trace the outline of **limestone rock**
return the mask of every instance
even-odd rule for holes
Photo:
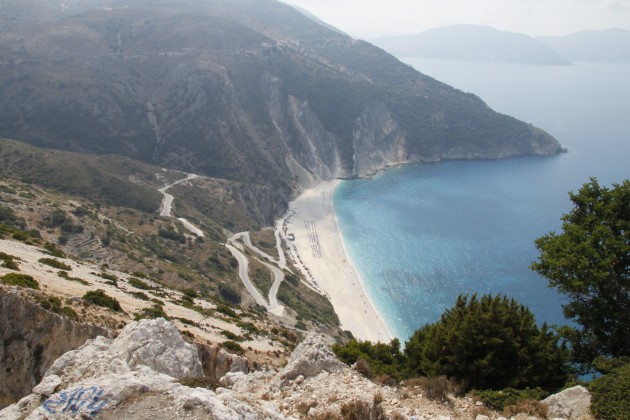
[[[143,320],[137,323],[132,323],[122,331],[112,344],[110,351],[126,362],[131,369],[138,365],[148,366],[161,373],[177,378],[201,376],[203,373],[195,346],[185,343],[174,324],[160,318],[153,320]]]
[[[101,336],[88,341],[78,349],[65,354],[54,363],[31,395],[0,412],[0,419],[26,418],[30,419],[53,418],[59,419],[98,416],[104,418],[133,418],[133,409],[124,405],[133,396],[134,405],[149,401],[144,408],[150,411],[152,406],[173,411],[175,418],[180,418],[185,413],[196,410],[205,416],[224,419],[256,418],[256,409],[238,399],[231,391],[218,395],[210,390],[201,388],[191,389],[176,382],[177,377],[202,376],[201,364],[195,347],[183,341],[174,325],[162,319],[130,323],[114,341]]]
[[[581,386],[577,386],[566,389],[559,393],[550,396],[542,401],[549,406],[549,411],[548,416],[551,418],[556,417],[570,419],[577,419],[588,418],[590,412],[591,396],[588,390]]]
[[[310,333],[303,342],[297,346],[289,359],[287,365],[278,375],[277,381],[280,388],[285,384],[301,375],[305,378],[313,377],[324,371],[335,372],[347,366],[338,360],[332,351],[331,351],[321,335],[314,333]]]

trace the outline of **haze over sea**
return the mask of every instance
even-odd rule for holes
[[[541,127],[556,137],[569,152],[555,157],[527,157],[493,161],[465,161],[411,166],[382,172],[373,179],[345,181],[335,190],[334,208],[349,256],[363,280],[374,303],[394,335],[404,340],[424,323],[437,321],[443,311],[452,306],[458,293],[503,293],[530,307],[540,323],[567,324],[561,309],[562,297],[547,287],[547,281],[530,270],[528,265],[538,257],[533,240],[546,233],[561,228],[561,216],[572,208],[567,191],[576,191],[591,177],[597,177],[600,184],[608,186],[630,177],[630,64],[602,63],[578,63],[574,66],[538,66],[415,58],[403,60],[420,71],[461,90],[477,94],[493,109]]]

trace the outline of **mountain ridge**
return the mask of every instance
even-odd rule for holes
[[[458,59],[476,61],[524,63],[542,65],[570,65],[572,64],[551,48],[538,40],[524,34],[499,30],[485,25],[459,24],[431,29],[412,35],[403,35],[378,38],[373,41],[376,45],[399,57],[424,57]]]
[[[630,31],[625,29],[612,28],[604,30],[588,30],[580,31],[564,36],[554,36],[538,37],[537,39],[551,48],[557,51],[568,59],[575,61],[608,62],[630,62]]]
[[[519,155],[560,153],[561,147],[550,135],[515,119],[494,112],[476,96],[464,93],[419,73],[374,46],[325,28],[288,6],[270,0],[258,1],[245,0],[172,3],[167,0],[154,3],[139,1],[123,9],[124,2],[110,2],[110,10],[95,9],[99,2],[72,2],[62,17],[20,29],[0,32],[0,135],[47,147],[93,153],[115,153],[173,169],[270,187],[277,202],[286,203],[302,189],[322,179],[362,176],[395,164],[458,159],[501,158]]]

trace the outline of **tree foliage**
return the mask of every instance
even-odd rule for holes
[[[617,359],[607,359],[599,357],[594,363],[599,371],[606,374],[594,380],[589,386],[592,396],[592,405],[591,409],[594,415],[598,418],[614,420],[630,419],[630,358],[624,357]]]
[[[563,217],[562,233],[552,232],[536,240],[536,246],[540,252],[539,260],[531,265],[533,269],[549,280],[549,285],[568,297],[569,301],[563,308],[565,316],[580,325],[582,329],[569,329],[567,334],[572,346],[574,360],[588,366],[596,356],[618,357],[630,355],[630,181],[626,180],[620,185],[616,184],[610,189],[600,186],[596,179],[592,178],[576,194],[569,193],[574,208]]]
[[[369,369],[372,375],[376,376],[383,375],[388,375],[399,380],[403,378],[404,362],[404,357],[400,350],[400,343],[398,339],[393,339],[390,344],[378,343],[374,344],[368,341],[364,341],[352,340],[345,345],[334,345],[333,350],[340,360],[349,365],[356,363],[360,358],[369,364]]]
[[[431,376],[446,375],[464,381],[469,388],[490,389],[535,387],[554,388],[563,384],[567,378],[567,350],[558,343],[558,337],[544,324],[539,328],[530,310],[513,299],[501,296],[484,295],[480,298],[460,295],[453,308],[446,311],[438,322],[426,325],[414,333],[406,345],[405,351],[411,373]]]
[[[559,344],[559,337],[545,325],[538,327],[531,311],[514,300],[501,296],[484,295],[479,299],[476,294],[471,297],[459,295],[454,307],[446,311],[438,322],[426,325],[414,333],[401,353],[399,340],[393,340],[391,344],[351,341],[347,344],[333,346],[333,350],[343,362],[350,364],[362,359],[367,362],[373,375],[387,374],[397,379],[425,376],[437,377],[444,375],[462,382],[466,388],[489,389],[540,387],[552,389],[563,385],[568,378],[568,352],[564,346]]]

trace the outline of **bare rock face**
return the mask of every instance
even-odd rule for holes
[[[160,318],[153,320],[145,320],[131,324],[123,330],[117,338],[113,341],[109,351],[127,363],[132,370],[139,365],[147,366],[158,372],[177,378],[201,376],[203,374],[200,361],[195,347],[183,341],[176,327],[172,323]]]
[[[30,392],[33,387],[43,378],[44,374],[57,358],[66,352],[82,345],[87,339],[110,334],[106,329],[91,325],[81,324],[46,310],[39,306],[4,288],[0,288],[0,408],[4,408],[3,401],[17,400]]]
[[[549,417],[553,418],[578,419],[589,418],[591,400],[591,396],[588,390],[581,386],[577,386],[566,389],[559,393],[550,396],[541,402],[548,404],[549,410]]]
[[[184,342],[174,325],[162,319],[130,323],[114,341],[101,336],[87,341],[83,346],[60,357],[47,372],[40,384],[33,389],[33,393],[15,404],[0,412],[0,419],[31,418],[76,418],[83,416],[108,415],[112,418],[119,418],[125,412],[117,413],[121,406],[132,397],[140,402],[151,395],[160,394],[162,408],[167,407],[175,414],[193,410],[200,410],[214,418],[229,419],[238,419],[254,411],[248,404],[236,401],[232,394],[218,395],[207,389],[191,389],[176,382],[176,378],[202,376],[202,367],[195,346]]]
[[[218,380],[220,379],[229,373],[241,373],[245,374],[249,373],[249,361],[245,357],[230,353],[219,347],[213,347],[205,345],[199,345],[197,346],[203,369],[204,375],[208,376],[209,375]]]
[[[308,378],[319,374],[323,371],[330,372],[335,372],[346,367],[343,363],[338,360],[332,351],[331,351],[321,335],[314,333],[310,333],[303,342],[296,347],[289,360],[286,366],[278,375],[276,379],[276,383],[277,387],[282,387],[289,381],[299,377]]]

